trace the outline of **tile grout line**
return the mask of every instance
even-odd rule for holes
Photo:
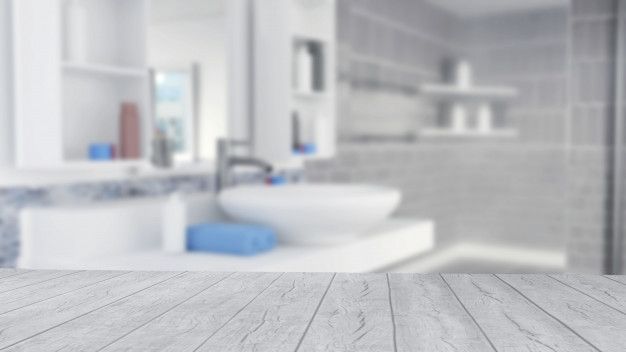
[[[329,290],[332,285],[337,274],[335,273],[334,273],[329,282],[329,283],[316,308],[303,333],[298,342],[294,351],[297,352],[301,346],[302,343],[311,326],[314,319],[316,317],[319,310]]]
[[[101,351],[112,345],[113,345],[127,336],[140,329],[170,312],[176,308],[196,297],[204,293],[211,288],[231,277],[236,273],[232,271],[230,274],[226,275],[198,292],[186,298],[180,302],[167,309],[163,312],[136,327],[119,337],[99,348],[95,351],[97,352]]]
[[[87,287],[101,283],[105,281],[121,277],[122,276],[130,274],[130,272],[123,272],[121,274],[100,280],[74,289],[66,292],[60,293],[56,295],[42,299],[20,307],[9,310],[4,312],[0,312],[0,316],[1,315],[20,309],[51,299],[67,294],[83,289]]]
[[[193,351],[193,352],[197,351],[205,344],[216,334],[229,323],[240,313],[246,308],[263,293],[274,284],[277,280],[281,278],[285,273],[283,272],[274,279],[269,284],[247,303],[242,307],[224,323],[219,327],[201,343]]]
[[[586,339],[577,332],[564,322],[555,316],[548,312],[542,307],[538,304],[525,295],[515,287],[506,281],[497,274],[491,274],[495,277],[510,287],[529,302],[535,306],[543,312],[558,322],[565,327],[574,334],[597,351],[602,352],[599,348]]]
[[[478,328],[487,341],[491,347],[495,352],[499,352],[498,351],[481,326],[478,323],[474,317],[462,302],[456,293],[449,284],[441,273],[438,273],[440,277],[447,286],[458,302],[466,313],[471,319]]]
[[[163,280],[157,282],[149,286],[143,288],[137,291],[135,291],[127,295],[94,309],[74,317],[70,319],[38,332],[30,336],[8,345],[0,347],[0,350],[4,350],[11,347],[15,346],[27,340],[42,334],[53,329],[70,322],[92,313],[96,311],[116,303],[133,295],[151,288],[164,282],[174,278],[181,275],[186,272],[182,272],[175,275],[169,277]]]
[[[626,316],[626,312],[625,312],[606,303],[584,292],[579,289],[556,278],[549,274],[545,275],[549,277],[563,285],[568,287],[592,299]]]
[[[62,275],[46,279],[36,282],[24,285],[24,286],[17,287],[4,291],[0,291],[0,294],[2,294],[16,290],[27,287],[47,282],[64,277],[78,273],[83,272],[80,270],[76,271],[73,271],[68,273],[62,274]]]
[[[396,326],[395,315],[392,302],[392,298],[390,281],[390,277],[389,273],[386,273],[387,284],[388,292],[388,299],[390,311],[392,327],[393,340],[394,352],[397,352],[397,345]]]

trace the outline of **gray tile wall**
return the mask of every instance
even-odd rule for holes
[[[609,229],[607,225],[607,210],[610,199],[607,195],[608,153],[607,145],[609,140],[613,110],[614,64],[615,8],[616,0],[573,0],[571,21],[572,34],[571,106],[572,110],[571,127],[571,140],[568,164],[568,186],[569,202],[568,206],[569,230],[568,250],[570,266],[572,271],[595,273],[602,272],[606,265],[604,252],[610,244],[606,241],[606,235]]]
[[[517,87],[520,96],[507,104],[504,124],[516,128],[520,135],[517,142],[552,144],[564,145],[566,135],[568,100],[567,96],[568,52],[568,26],[569,10],[566,6],[553,9],[547,9],[511,14],[492,16],[470,21],[467,25],[470,59],[474,67],[476,82],[487,85],[503,85]]]
[[[612,81],[612,28],[614,0],[572,0],[571,9],[532,14],[525,17],[494,18],[470,26],[452,18],[423,2],[414,0],[360,1],[341,0],[339,9],[340,73],[342,88],[340,98],[340,134],[343,140],[336,160],[309,162],[306,168],[309,179],[322,182],[343,181],[382,183],[398,187],[404,192],[404,201],[398,213],[402,216],[435,218],[439,245],[465,240],[502,243],[568,251],[572,271],[597,272],[602,270],[606,211],[606,149]],[[416,94],[420,83],[438,78],[441,58],[458,53],[469,55],[476,62],[476,74],[483,83],[516,84],[523,94],[508,112],[513,124],[520,129],[521,137],[514,140],[419,140],[415,143],[374,143],[372,137],[363,143],[354,143],[355,135],[380,134],[388,137],[413,134],[420,125],[431,122],[436,112]],[[469,36],[478,43],[478,48],[458,50],[459,44]],[[374,40],[367,35],[380,32],[388,32]],[[379,44],[363,44],[369,39]],[[384,82],[402,82],[396,85]]]
[[[459,145],[434,145],[417,147],[399,144],[382,144],[374,145],[344,144],[334,160],[310,162],[307,168],[307,179],[316,182],[352,182],[381,184],[396,187],[402,190],[404,199],[396,216],[412,218],[431,218],[436,220],[438,245],[445,246],[459,240],[484,242],[532,247],[539,246],[543,249],[564,250],[566,242],[565,199],[566,183],[562,182],[566,167],[564,150],[560,148],[531,148],[508,144],[497,148],[487,145],[465,145],[459,153]]]
[[[390,2],[374,0],[366,1],[343,0],[338,2],[339,28],[338,32],[339,44],[340,109],[341,113],[339,134],[341,139],[350,140],[355,137],[372,136],[391,138],[401,138],[414,137],[420,124],[425,120],[433,120],[435,113],[434,109],[423,102],[417,92],[420,83],[438,81],[442,59],[458,54],[460,39],[457,34],[461,25],[459,20],[425,1],[395,0]]]

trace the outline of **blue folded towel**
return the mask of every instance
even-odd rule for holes
[[[219,223],[204,223],[195,225],[189,226],[187,230],[187,247],[188,251],[193,251],[214,252],[241,255],[249,256],[271,250],[276,246],[276,236],[273,230],[262,226]]]

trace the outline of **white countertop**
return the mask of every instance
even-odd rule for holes
[[[434,225],[431,220],[390,219],[357,240],[342,245],[332,246],[293,246],[281,245],[270,252],[251,257],[208,253],[192,253],[170,254],[157,249],[111,256],[77,260],[64,260],[57,257],[50,260],[38,260],[37,263],[25,266],[25,268],[36,269],[50,268],[57,269],[92,270],[98,269],[111,270],[154,270],[171,271],[175,270],[222,271],[331,271],[364,272],[377,270],[429,251],[434,247]]]

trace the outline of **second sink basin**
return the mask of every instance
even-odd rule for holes
[[[400,192],[395,189],[381,186],[326,184],[299,184],[273,187],[265,186],[245,186],[228,189],[221,192],[219,196],[219,203],[223,210],[234,219],[242,222],[260,224],[273,228],[277,233],[281,242],[295,244],[308,244],[327,245],[347,242],[356,238],[388,218],[397,207],[401,198]]]

